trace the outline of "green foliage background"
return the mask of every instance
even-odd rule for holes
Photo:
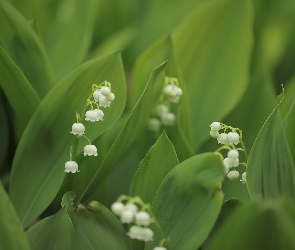
[[[153,249],[162,240],[157,228],[153,227],[155,241],[144,244],[130,240],[118,220],[108,209],[120,194],[138,195],[150,204],[163,229],[165,236],[169,238],[167,249],[193,250],[202,249],[295,249],[294,235],[295,231],[295,166],[295,112],[293,108],[295,101],[295,0],[181,0],[108,0],[0,0],[0,136],[1,140],[0,161],[0,249],[136,249]],[[70,147],[74,142],[74,136],[69,133],[77,112],[81,111],[92,85],[105,81],[111,82],[116,98],[110,108],[106,109],[104,122],[86,125],[87,135],[98,149],[98,157],[83,157],[83,144],[78,145],[76,160],[79,164],[80,173],[64,174],[64,163],[68,160]],[[225,176],[221,160],[214,152],[218,147],[216,141],[209,136],[209,126],[215,120],[243,130],[243,137],[249,156],[247,171],[247,185],[242,185],[239,180],[230,181]],[[177,77],[183,92],[180,103],[171,107],[177,118],[175,126],[167,127],[156,134],[148,130],[147,122],[162,90],[165,76]]]

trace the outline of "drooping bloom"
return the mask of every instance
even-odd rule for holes
[[[68,173],[70,172],[74,173],[79,172],[78,169],[78,164],[74,161],[67,161],[65,164],[65,169],[64,171]]]

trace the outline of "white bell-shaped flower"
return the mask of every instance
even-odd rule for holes
[[[164,247],[160,247],[158,246],[154,248],[152,249],[154,250],[168,250]]]
[[[218,136],[217,141],[218,139],[218,143],[225,144],[228,142],[227,139],[227,134],[225,133],[220,133]]]
[[[104,86],[100,88],[100,91],[102,95],[106,96],[110,95],[111,91],[109,87],[105,86]]]
[[[234,160],[235,159],[239,157],[239,153],[238,150],[232,149],[233,150],[229,150],[227,154],[227,157]]]
[[[239,159],[237,158],[233,159],[229,158],[225,158],[224,161],[224,163],[228,165],[229,168],[235,167],[239,166]]]
[[[160,130],[161,124],[160,120],[159,120],[155,118],[151,118],[149,121],[148,126],[149,130],[156,132],[158,132]]]
[[[135,213],[130,210],[127,209],[127,211],[125,206],[125,208],[120,215],[120,219],[121,223],[131,223],[133,221],[134,215]]]
[[[176,118],[174,114],[172,113],[166,113],[161,116],[161,121],[163,125],[168,126],[173,126],[175,123]]]
[[[240,181],[243,183],[241,184],[246,184],[246,173],[245,171],[242,175],[242,179]]]
[[[163,92],[165,95],[169,95],[171,92],[173,88],[171,84],[169,84],[163,88]]]
[[[169,112],[169,111],[168,107],[164,104],[160,104],[156,106],[156,115],[160,117],[165,114]]]
[[[129,210],[130,211],[135,215],[137,213],[138,209],[138,208],[135,204],[131,203],[127,203],[125,206],[125,210]]]
[[[65,169],[64,171],[68,173],[70,172],[75,173],[75,172],[79,172],[78,169],[78,164],[74,161],[67,161],[65,164]]]
[[[97,116],[96,121],[98,121],[103,120],[104,114],[105,113],[101,110],[99,109],[95,109],[92,111],[96,112]]]
[[[93,156],[91,155],[96,156],[98,155],[97,153],[97,149],[95,145],[86,145],[84,148],[84,156],[88,155],[89,156]]]
[[[227,177],[231,180],[238,179],[239,177],[239,172],[235,170],[231,170],[233,171],[228,172]]]
[[[232,143],[236,145],[240,142],[239,139],[239,134],[235,132],[229,132],[227,135],[227,141],[230,143]]]
[[[116,214],[118,216],[120,216],[124,210],[125,209],[125,205],[123,203],[119,202],[115,202],[111,205],[111,209],[115,215]]]
[[[173,97],[168,97],[168,100],[172,103],[178,103],[180,98],[180,96],[175,96]]]
[[[228,163],[228,158],[226,158],[223,160],[224,170],[226,174],[229,172],[230,168],[229,161]]]
[[[220,133],[216,130],[211,130],[210,132],[210,136],[214,138],[218,138],[219,134]]]
[[[106,95],[106,100],[111,102],[115,100],[115,95],[112,93],[110,93],[107,97]]]
[[[97,112],[93,110],[88,110],[85,115],[85,120],[88,121],[94,122],[97,121]]]
[[[85,126],[81,123],[74,123],[72,126],[72,130],[73,131],[69,132],[75,135],[80,135],[84,134],[85,130]]]
[[[105,108],[108,107],[110,107],[110,104],[111,102],[107,100],[105,96],[101,96],[99,99],[99,105]]]
[[[126,234],[132,239],[143,240],[143,238],[144,232],[142,227],[137,226],[133,225],[135,226],[131,226],[128,233]]]
[[[150,217],[149,213],[148,213],[144,211],[141,211],[135,214],[135,223],[140,226],[148,226],[150,223]]]
[[[101,91],[97,90],[95,90],[93,94],[93,97],[96,102],[99,102],[99,99],[102,95]]]
[[[153,241],[153,236],[154,234],[152,230],[148,228],[143,228],[143,240],[146,241]]]
[[[213,122],[210,126],[211,130],[213,131],[217,131],[221,129],[221,124],[218,122]]]

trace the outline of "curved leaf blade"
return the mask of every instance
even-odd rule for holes
[[[30,249],[29,242],[24,232],[20,221],[9,199],[0,181],[0,210],[1,218],[0,222],[1,246],[2,249],[12,250],[19,249],[25,250]]]
[[[225,176],[223,164],[219,156],[213,153],[206,153],[194,156],[176,166],[166,175],[159,188],[152,204],[152,209],[163,230],[164,236],[170,239],[167,244],[168,249],[198,249],[208,236],[218,217],[223,201],[223,195],[220,189],[221,184]],[[155,227],[155,234],[154,241],[147,243],[145,249],[149,250],[156,246],[160,241],[162,237]]]
[[[151,204],[158,188],[164,178],[169,171],[178,164],[178,159],[174,147],[164,131],[156,142],[151,148],[143,160],[134,176],[130,189],[129,196],[139,196],[145,203],[149,203]]]
[[[271,250],[284,249],[293,249],[295,246],[294,232],[295,228],[295,206],[291,203],[284,200],[258,204],[254,203],[241,207],[235,211],[232,215],[223,225],[212,242],[208,249],[213,250],[225,249],[230,250],[238,249],[241,250],[251,249],[256,250],[267,249]]]
[[[125,105],[126,97],[126,90],[123,66],[119,51],[101,58],[87,62],[65,78],[45,97],[34,114],[23,135],[20,142],[14,158],[10,182],[10,191],[12,201],[24,225],[27,225],[41,213],[51,202],[58,191],[65,175],[64,170],[64,164],[69,158],[69,150],[76,137],[70,134],[72,124],[76,121],[75,117],[76,111],[81,112],[89,94],[93,83],[99,84],[107,79],[112,85],[112,90],[116,95],[116,99],[110,108],[104,110],[105,114],[104,121],[95,124],[85,123],[87,136],[92,141],[96,139],[110,127],[119,117],[122,113]],[[78,147],[78,153],[82,152],[84,144]]]
[[[0,70],[2,74],[0,81],[0,85],[2,88],[13,110],[16,117],[16,122],[19,129],[18,133],[20,138],[20,136],[25,128],[35,110],[39,106],[40,100],[37,94],[20,69],[11,59],[4,49],[0,45]]]
[[[247,171],[247,185],[251,199],[274,199],[281,195],[284,195],[289,197],[295,199],[295,185],[294,181],[295,177],[295,169],[288,143],[286,138],[281,120],[279,107],[282,101],[281,101],[270,115],[260,131],[254,143],[249,156]]]
[[[41,99],[44,97],[54,84],[53,74],[44,48],[37,35],[25,18],[6,1],[0,1],[0,44],[5,50],[18,67],[22,70],[24,74],[35,90]]]
[[[193,137],[194,145],[196,149],[209,137],[208,126],[213,121],[220,120],[229,113],[241,98],[248,83],[248,73],[252,44],[252,14],[251,5],[248,0],[222,0],[220,1],[203,1],[198,4],[194,10],[174,31],[172,36],[175,46],[176,53],[184,79],[187,85],[191,108],[193,108]]]

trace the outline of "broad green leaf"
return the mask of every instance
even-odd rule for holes
[[[25,128],[31,117],[33,113],[39,104],[40,100],[37,94],[20,69],[11,59],[4,49],[0,45],[0,70],[2,73],[0,80],[0,85],[4,92],[14,112],[15,122],[19,128],[17,137],[19,138]]]
[[[106,131],[118,118],[122,113],[124,109],[126,98],[126,90],[124,74],[121,58],[119,51],[106,56],[90,61],[81,66],[61,81],[43,100],[34,114],[21,139],[14,158],[10,182],[10,188],[11,198],[22,221],[25,226],[38,216],[51,202],[57,193],[64,178],[64,163],[69,160],[69,154],[71,145],[76,141],[76,137],[70,134],[72,124],[76,121],[75,113],[81,111],[91,91],[92,84],[99,84],[105,80],[112,82],[112,90],[116,97],[110,108],[104,109],[105,116],[103,121],[93,123],[85,121],[86,133],[88,138],[93,141]],[[86,140],[82,139],[77,153],[80,153],[86,144]],[[79,169],[82,171],[88,171],[85,169]]]
[[[97,201],[93,201],[88,204],[88,206],[79,205],[75,212],[72,205],[75,195],[73,192],[69,192],[64,195],[62,205],[65,205],[66,210],[70,217],[73,223],[75,232],[75,239],[79,248],[84,250],[91,249],[118,249],[127,250],[131,249],[131,242],[126,233],[122,225],[112,212],[105,207]]]
[[[25,234],[24,234],[22,226],[15,210],[10,201],[8,196],[3,187],[0,181],[0,212],[1,216],[0,223],[0,233],[1,237],[0,248],[7,250],[23,250],[30,249],[28,240]]]
[[[64,206],[58,213],[52,216],[46,218],[38,223],[28,230],[26,234],[29,239],[32,250],[38,250],[67,249],[79,250],[76,240],[76,236],[74,230],[73,224]]]
[[[249,156],[247,171],[247,185],[251,199],[261,198],[266,199],[274,199],[281,195],[284,195],[289,197],[295,199],[295,185],[294,181],[295,177],[295,169],[290,150],[284,131],[281,120],[279,107],[282,101],[281,101],[270,115],[261,129],[254,143]]]
[[[37,35],[25,18],[6,1],[1,0],[0,3],[0,44],[9,55],[15,64],[20,68],[39,96],[42,99],[52,87],[54,82],[51,68],[44,48]]]
[[[175,46],[175,50],[184,79],[187,85],[191,108],[193,109],[193,135],[194,145],[196,149],[209,137],[208,127],[213,121],[220,120],[232,110],[238,102],[242,96],[248,83],[248,72],[252,43],[252,13],[250,1],[246,0],[220,0],[218,1],[205,1],[200,3],[173,32],[172,36]]]
[[[57,10],[56,17],[53,21],[52,27],[50,29],[44,36],[45,45],[57,79],[60,79],[70,72],[76,67],[80,65],[88,51],[91,41],[94,20],[97,8],[97,3],[93,0],[86,0],[82,1],[78,0],[70,0],[68,1],[62,1]]]
[[[136,106],[134,108],[122,129],[113,144],[104,160],[93,177],[85,187],[82,193],[77,194],[78,200],[79,202],[84,196],[84,200],[93,193],[99,186],[108,174],[115,168],[117,163],[122,159],[129,150],[132,145],[136,139],[140,136],[145,129],[147,125],[147,121],[151,110],[150,103],[154,103],[158,96],[155,96],[156,91],[162,84],[164,80],[164,76],[163,72],[165,65],[164,63],[158,67],[154,70],[144,91]]]
[[[157,192],[152,204],[152,209],[161,226],[164,236],[170,239],[167,244],[167,249],[198,249],[208,236],[218,217],[223,201],[223,195],[220,189],[221,184],[225,176],[223,164],[219,156],[213,153],[206,153],[194,156],[174,167],[166,176],[162,182]],[[145,249],[149,250],[156,246],[162,238],[158,230],[155,229],[154,241],[147,243]]]
[[[145,203],[149,203],[151,204],[158,188],[164,178],[169,171],[178,164],[178,159],[174,147],[164,131],[155,144],[151,148],[141,163],[137,171],[134,176],[130,189],[129,196],[139,196]]]
[[[229,199],[223,203],[221,211],[215,224],[214,227],[210,233],[209,237],[206,240],[201,249],[204,250],[208,248],[208,246],[214,237],[218,232],[224,223],[225,223],[235,210],[241,206],[242,206],[242,202],[238,201],[240,200],[233,199]]]
[[[277,201],[257,204],[253,203],[245,206],[241,206],[223,224],[213,239],[208,249],[211,250],[221,250],[219,249],[234,250],[238,249],[241,250],[257,250],[266,249],[271,250],[286,249],[290,250],[295,248],[295,240],[294,236],[295,224],[295,204],[282,200]]]

